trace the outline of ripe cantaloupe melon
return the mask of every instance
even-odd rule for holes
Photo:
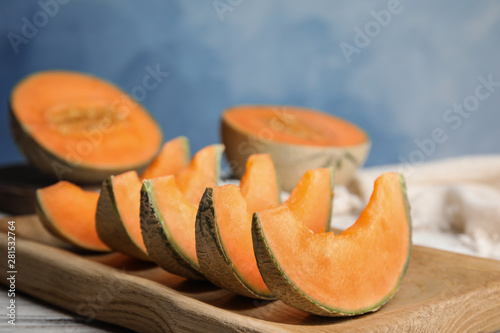
[[[61,181],[53,185],[37,190],[36,197],[36,207],[37,215],[48,230],[58,237],[80,248],[97,251],[110,251],[109,247],[104,244],[100,239],[96,231],[95,216],[99,194],[91,191],[85,191],[78,186],[66,181]]]
[[[252,241],[252,214],[266,205],[255,205],[254,197],[245,197],[245,187],[251,185],[257,192],[260,187],[264,195],[269,190],[270,184],[276,183],[274,179],[254,177],[252,184],[241,183],[242,191],[235,185],[226,185],[213,188],[207,188],[201,201],[197,216],[196,233],[196,246],[198,258],[203,274],[215,284],[241,295],[254,298],[269,299],[274,299],[274,295],[266,285],[260,274],[255,257]],[[316,232],[322,231],[329,226],[333,192],[333,177],[331,169],[319,169],[308,171],[291,194],[289,199],[281,205],[289,207],[299,216]],[[255,166],[251,158],[257,155],[252,155],[249,159],[250,163],[242,180],[246,180],[248,172],[259,173],[266,165]],[[269,203],[276,205],[278,201],[274,200]],[[268,200],[274,198],[269,195]]]
[[[179,136],[165,143],[157,157],[150,163],[140,176],[141,179],[150,179],[162,176],[171,175],[175,175],[189,165],[190,159],[190,147],[188,138],[184,136]]]
[[[106,179],[103,183],[98,203],[96,217],[96,225],[99,236],[103,242],[113,249],[138,259],[151,261],[144,243],[140,226],[140,193],[142,182],[135,171],[129,171]],[[176,174],[186,167],[189,162],[189,143],[187,137],[177,137],[165,143],[159,154],[140,176],[144,178],[155,177]]]
[[[44,173],[59,180],[63,179],[81,183],[94,183],[102,181],[111,175],[144,167],[154,158],[160,148],[162,140],[161,129],[145,109],[117,87],[97,77],[77,72],[63,71],[45,71],[28,76],[15,86],[11,95],[9,116],[13,135],[17,144],[30,163]]]
[[[118,175],[109,177],[103,183],[97,206],[96,219],[96,228],[101,240],[111,248],[138,259],[147,261],[151,261],[143,241],[141,232],[139,215],[140,211],[140,190],[143,185],[135,171],[129,171]]]
[[[222,140],[226,147],[226,156],[236,176],[241,177],[244,171],[245,162],[251,154],[262,153],[269,153],[272,157],[278,174],[281,187],[286,191],[291,191],[307,170],[319,168],[333,167],[337,184],[347,184],[351,179],[354,173],[365,161],[371,145],[369,137],[362,129],[347,121],[333,115],[302,107],[290,106],[256,105],[243,105],[229,108],[222,113],[221,126],[221,132]]]
[[[196,251],[201,270],[208,280],[217,285],[242,295],[255,298],[270,299],[274,298],[266,286],[258,271],[253,253],[251,238],[251,216],[254,212],[277,206],[280,201],[280,192],[273,163],[271,157],[266,154],[257,154],[249,157],[246,167],[246,171],[241,180],[240,188],[236,185],[228,185],[207,188],[200,203],[196,219]]]
[[[252,228],[254,248],[259,269],[266,284],[275,296],[286,304],[310,313],[325,316],[343,316],[360,314],[377,310],[396,293],[405,275],[411,251],[411,220],[404,179],[400,174],[386,173],[378,178],[370,201],[354,225],[337,236],[332,232],[314,234],[286,205],[254,214]]]
[[[192,279],[205,279],[200,270],[196,255],[195,238],[195,227],[196,213],[200,199],[206,187],[215,186],[218,181],[220,165],[220,159],[223,149],[223,145],[213,145],[204,148],[198,152],[188,166],[175,176],[160,177],[144,181],[141,191],[140,221],[143,239],[149,254],[153,261],[166,270],[172,273]]]

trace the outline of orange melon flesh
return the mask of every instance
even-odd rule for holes
[[[206,187],[216,186],[219,175],[220,158],[224,147],[217,144],[203,148],[194,156],[189,165],[177,174],[144,181],[141,191],[141,198],[140,219],[143,239],[150,256],[158,265],[175,274],[194,279],[203,279],[196,254],[195,237],[195,231],[196,215],[200,198]]]
[[[53,154],[74,163],[98,169],[115,167],[121,170],[124,166],[137,167],[149,162],[156,155],[161,143],[161,130],[146,111],[117,87],[99,78],[77,72],[59,71],[48,71],[34,74],[17,85],[13,91],[11,99],[12,112],[23,128],[40,145]]]
[[[262,298],[269,298],[273,296],[265,283],[259,271],[254,253],[252,238],[252,213],[260,211],[270,206],[275,207],[279,202],[276,198],[274,190],[265,189],[274,187],[268,185],[267,178],[255,178],[251,184],[242,181],[241,193],[236,185],[219,186],[213,189],[213,205],[221,242],[225,252],[236,272],[246,286]],[[332,194],[333,178],[331,169],[318,169],[308,171],[291,194],[289,198],[282,206],[291,205],[298,215],[307,217],[306,222],[311,224],[317,232],[329,225],[332,202]],[[241,194],[247,193],[246,186],[253,186],[256,192],[259,187],[263,188],[263,192],[271,194],[267,202],[253,201],[256,196],[245,197]],[[250,157],[246,175],[258,174],[259,168],[252,170],[255,166]],[[260,166],[265,170],[266,164]],[[242,177],[245,181],[250,178]],[[260,157],[261,163],[264,157]]]
[[[404,181],[398,174],[387,173],[377,179],[371,200],[354,225],[339,235],[334,235],[333,232],[315,234],[284,205],[254,215],[253,225],[254,241],[259,268],[267,284],[273,293],[285,303],[303,310],[321,315],[352,315],[376,310],[395,294],[405,274],[411,249],[411,222]]]
[[[239,106],[226,110],[222,116],[224,121],[243,132],[256,136],[263,140],[291,144],[317,146],[348,146],[360,144],[367,141],[367,136],[363,131],[354,125],[342,119],[329,114],[311,110],[306,108],[287,106],[278,106],[251,105],[247,106]]]
[[[180,253],[182,253],[188,261],[192,262],[195,266],[199,266],[196,254],[195,233],[195,224],[197,208],[193,203],[184,196],[178,187],[174,176],[166,176],[149,180],[154,194],[154,203],[157,208],[163,222],[170,235],[171,242],[180,249]]]
[[[197,152],[192,159],[188,166],[175,175],[176,182],[180,190],[189,201],[195,205],[198,205],[206,187],[211,187],[216,186],[219,170],[220,160],[220,156],[223,149],[223,146],[219,144],[214,144],[206,147]]]
[[[241,193],[243,196],[247,205],[247,210],[250,214],[276,206],[276,204],[280,202],[280,191],[276,176],[276,171],[271,156],[268,154],[254,154],[248,158],[246,166],[246,171],[241,179],[240,184]]]
[[[183,136],[179,136],[165,143],[158,155],[142,173],[140,177],[143,179],[150,179],[162,176],[176,174],[186,167],[189,163],[190,159],[190,155],[189,142],[187,138]]]
[[[233,264],[237,274],[242,277],[250,288],[261,296],[268,297],[272,297],[272,294],[264,282],[257,267],[257,263],[253,254],[253,247],[251,235],[251,226],[252,216],[248,209],[248,206],[237,185],[231,184],[217,187],[213,189],[213,198],[218,227],[222,244],[225,252],[230,260]]]
[[[134,171],[130,171],[113,177],[113,186],[114,196],[116,203],[116,207],[125,227],[135,243],[147,254],[147,251],[142,236],[140,225],[140,220],[139,216],[140,212],[140,192],[142,184],[136,172]]]
[[[37,190],[37,197],[38,213],[41,219],[51,232],[77,246],[87,249],[99,251],[109,251],[110,249],[102,242],[98,236],[95,225],[95,215],[99,194],[95,192],[85,191],[79,187],[67,181],[61,181],[53,185]]]
[[[325,168],[307,171],[293,190],[285,203],[296,216],[299,221],[303,221],[314,233],[328,231],[330,227],[331,214],[332,210],[332,202],[334,194],[333,189],[333,170]],[[302,193],[308,193],[304,196]]]

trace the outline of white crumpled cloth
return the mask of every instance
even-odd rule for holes
[[[332,222],[332,227],[344,229],[350,226],[357,218],[371,196],[374,180],[385,171],[402,172],[405,176],[407,186],[413,225],[413,240],[415,244],[484,257],[500,259],[500,155],[490,155],[486,156],[467,156],[426,163],[417,166],[401,165],[389,165],[360,169],[350,187],[336,186]]]

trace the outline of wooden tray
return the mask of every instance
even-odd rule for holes
[[[483,259],[418,246],[414,247],[408,271],[400,290],[388,303],[375,313],[349,318],[324,318],[308,314],[292,308],[279,301],[259,301],[241,297],[217,288],[208,282],[193,282],[168,273],[151,264],[140,262],[118,253],[106,254],[95,254],[70,251],[68,246],[54,238],[45,231],[35,216],[23,216],[0,220],[0,231],[5,232],[8,220],[16,220],[16,288],[36,297],[86,317],[89,321],[95,318],[141,332],[383,332],[491,332],[500,329],[500,261]],[[5,284],[8,269],[6,257],[7,237],[0,234],[0,246],[4,260],[0,260],[1,281]]]

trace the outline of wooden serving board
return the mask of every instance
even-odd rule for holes
[[[48,234],[39,223],[38,219],[33,215],[0,220],[0,231],[6,232],[8,219],[16,221],[16,289],[83,316],[112,323],[140,332],[380,332],[492,332],[500,329],[500,261],[472,257],[418,246],[414,246],[407,274],[398,293],[377,312],[349,318],[326,318],[310,315],[290,307],[279,301],[259,301],[237,296],[227,291],[217,288],[208,282],[193,282],[168,273],[154,265],[137,261],[118,253],[98,254],[71,251],[69,247]],[[0,246],[3,253],[0,262],[1,282],[6,283],[7,262],[6,257],[7,237],[3,233],[0,237]]]

